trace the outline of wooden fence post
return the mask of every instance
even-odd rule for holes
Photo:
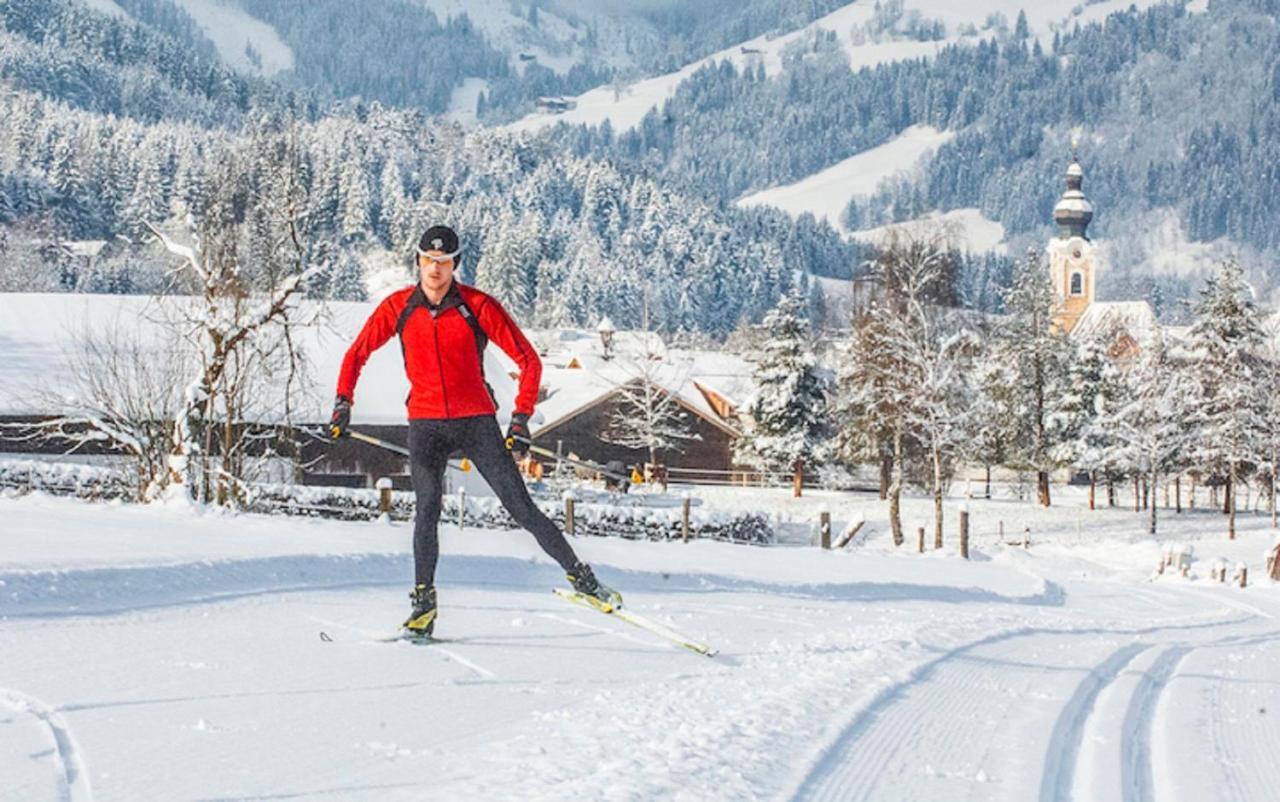
[[[682,500],[682,541],[688,544],[690,532],[690,515],[691,499],[686,491]]]
[[[383,515],[389,515],[391,510],[392,500],[392,482],[390,478],[386,477],[381,477],[376,481],[375,485],[379,492],[379,513]]]
[[[966,506],[961,508],[959,515],[959,542],[960,556],[964,559],[969,559],[969,512]]]
[[[1245,563],[1242,562],[1237,564],[1236,569],[1236,579],[1240,588],[1244,588],[1247,587],[1247,576],[1248,570]]]
[[[1001,543],[1003,543],[1004,537],[1004,523],[1002,519],[998,523],[998,533]]]
[[[575,534],[575,500],[571,492],[565,494],[564,500],[565,506],[565,532],[570,535]]]
[[[824,507],[820,511],[820,544],[822,549],[827,550],[831,549],[831,516],[829,510]]]
[[[1021,546],[1025,549],[1029,548],[1030,542],[1030,526],[1025,526],[1024,531],[1022,542]]]
[[[466,509],[466,493],[465,488],[459,488],[458,496],[459,500],[458,521],[457,526],[460,531],[464,528]]]
[[[918,527],[917,533],[918,535],[917,547],[918,553],[924,553],[925,535],[925,527]]]

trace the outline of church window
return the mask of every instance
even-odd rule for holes
[[[1082,274],[1077,272],[1072,274],[1070,284],[1070,294],[1074,296],[1083,295],[1083,278]]]

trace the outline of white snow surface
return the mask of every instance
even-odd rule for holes
[[[934,212],[905,224],[907,226],[922,225],[935,230],[939,225],[954,227],[960,248],[971,253],[992,252],[1007,254],[1006,232],[1002,224],[988,218],[977,208],[963,208],[940,213]],[[853,238],[872,243],[880,243],[893,226],[884,226],[850,233]]]
[[[885,144],[864,151],[792,184],[763,190],[738,199],[735,204],[741,207],[768,205],[777,207],[795,218],[806,211],[844,231],[840,217],[852,197],[872,194],[883,180],[911,169],[954,136],[954,132],[940,131],[929,126],[912,126]]]
[[[0,766],[5,798],[79,800],[321,798],[352,800],[559,799],[1169,800],[1280,799],[1275,756],[1280,597],[1260,565],[1273,538],[1264,515],[1243,515],[1240,540],[1228,544],[1217,512],[1165,513],[1161,541],[1145,537],[1144,516],[1118,509],[1087,511],[1078,493],[1059,493],[1052,511],[1009,499],[971,500],[973,560],[957,559],[952,539],[960,498],[947,500],[947,548],[920,555],[887,542],[884,504],[872,496],[816,492],[794,501],[785,489],[695,489],[710,507],[768,509],[789,529],[812,532],[819,508],[830,510],[836,531],[861,514],[867,522],[854,550],[572,539],[575,550],[626,596],[628,608],[719,647],[717,658],[704,658],[546,592],[564,580],[526,533],[441,527],[439,645],[378,643],[402,617],[411,576],[408,524],[348,523],[204,513],[174,501],[145,507],[95,504],[39,496],[0,496]],[[1151,576],[1161,550],[1172,541],[1195,543],[1191,576]],[[1250,565],[1251,586],[1243,590],[1207,580],[1207,567],[1220,558]],[[932,500],[912,497],[903,504],[909,530],[927,521]],[[1030,549],[1000,543],[998,520],[1013,541],[1031,526]]]
[[[598,87],[574,98],[576,108],[560,114],[536,112],[508,126],[513,131],[531,131],[560,122],[597,125],[608,119],[616,132],[636,127],[649,110],[673,96],[678,86],[701,67],[728,59],[740,68],[759,59],[771,76],[781,71],[781,56],[786,45],[819,27],[836,33],[851,67],[857,69],[900,60],[931,56],[948,44],[967,40],[957,32],[960,25],[971,22],[980,29],[989,13],[1003,13],[1012,27],[1019,11],[1025,8],[1033,35],[1050,40],[1054,31],[1064,25],[1102,20],[1110,14],[1133,5],[1141,9],[1155,5],[1163,0],[1108,0],[1088,5],[1076,0],[1046,0],[1032,4],[1022,0],[906,0],[906,10],[919,10],[926,19],[940,18],[947,24],[948,38],[937,43],[906,40],[854,44],[853,29],[868,21],[874,12],[874,3],[860,0],[840,8],[797,31],[773,38],[762,36],[722,50],[668,74],[634,82],[621,93],[613,87]],[[743,53],[743,49],[760,51],[756,54]]]
[[[446,117],[467,127],[474,127],[478,123],[476,110],[479,96],[488,89],[489,84],[487,80],[479,78],[465,78],[462,84],[453,89]]]
[[[271,25],[250,15],[233,0],[173,0],[177,5],[186,10],[213,43],[225,63],[232,68],[241,72],[271,76],[279,72],[292,69],[294,65],[294,53]],[[245,51],[250,44],[262,59],[261,69],[250,61]]]

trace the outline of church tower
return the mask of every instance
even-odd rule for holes
[[[1053,317],[1053,325],[1065,333],[1070,333],[1088,306],[1094,301],[1097,248],[1088,240],[1087,229],[1093,217],[1093,207],[1082,191],[1083,170],[1073,152],[1073,160],[1066,174],[1067,188],[1054,210],[1054,219],[1059,228],[1058,236],[1050,241],[1047,249],[1057,302]]]

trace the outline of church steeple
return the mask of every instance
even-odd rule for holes
[[[1086,232],[1093,215],[1093,207],[1082,191],[1084,172],[1078,160],[1073,142],[1073,158],[1066,174],[1067,188],[1054,210],[1054,219],[1059,227],[1059,236],[1050,241],[1048,248],[1051,276],[1054,284],[1057,302],[1053,318],[1054,326],[1068,334],[1095,298],[1095,275],[1098,255]]]
[[[1093,206],[1082,191],[1084,173],[1073,146],[1073,160],[1066,173],[1067,188],[1054,210],[1054,220],[1059,226],[1061,239],[1076,237],[1087,240],[1087,228],[1093,217]]]

